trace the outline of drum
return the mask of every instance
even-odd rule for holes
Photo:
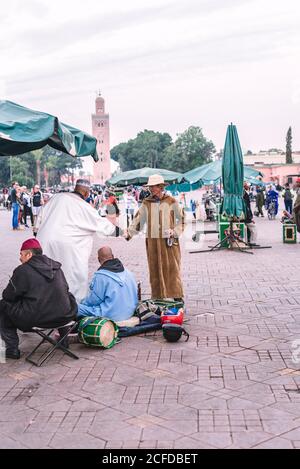
[[[88,317],[84,317],[80,322],[78,330],[78,336],[80,342],[86,345],[105,348],[108,349],[114,346],[117,341],[118,333],[119,330],[117,325],[112,321],[108,319],[104,318]]]

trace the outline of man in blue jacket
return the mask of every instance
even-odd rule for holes
[[[78,317],[81,318],[87,316],[104,317],[112,320],[116,322],[128,319],[132,316],[138,303],[137,284],[132,273],[125,268],[119,259],[115,259],[110,247],[106,246],[98,250],[98,259],[101,267],[95,273],[89,288],[89,294],[78,306]]]

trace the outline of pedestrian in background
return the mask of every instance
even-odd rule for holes
[[[19,229],[19,225],[18,219],[19,217],[19,212],[20,206],[17,199],[17,194],[19,189],[19,185],[18,182],[14,182],[12,186],[12,189],[10,194],[10,198],[12,209],[12,226],[14,231]]]
[[[285,208],[288,213],[292,214],[293,208],[293,195],[291,192],[289,183],[288,182],[285,186],[285,190],[283,196],[284,200]]]

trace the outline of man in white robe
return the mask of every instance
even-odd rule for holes
[[[75,189],[74,193],[60,193],[53,196],[42,208],[37,221],[37,237],[43,247],[44,254],[53,259],[60,262],[71,292],[75,297],[78,303],[87,295],[88,289],[88,263],[93,244],[93,238],[96,233],[99,237],[115,235],[115,226],[105,218],[99,216],[98,212],[89,204],[85,200],[89,194],[89,182],[84,180],[78,180]]]

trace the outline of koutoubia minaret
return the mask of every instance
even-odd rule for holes
[[[92,132],[93,136],[97,138],[97,152],[99,157],[99,161],[93,165],[93,182],[96,184],[104,184],[111,177],[110,158],[109,124],[109,114],[105,113],[105,102],[99,91],[97,98],[96,98],[95,102],[95,114],[92,114]]]

